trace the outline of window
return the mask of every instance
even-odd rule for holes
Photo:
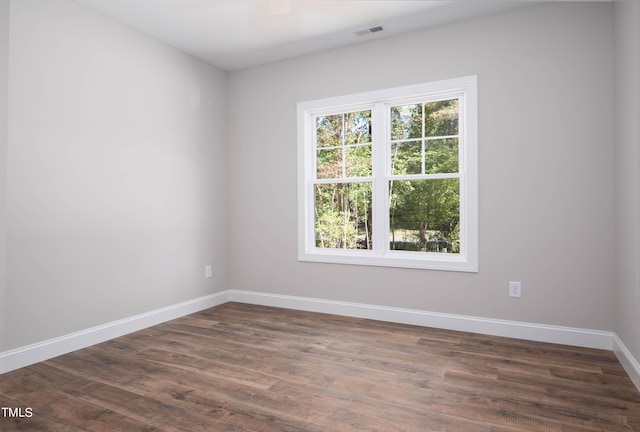
[[[477,271],[478,251],[477,210],[477,86],[476,76],[300,103],[298,107],[299,214],[299,260],[307,261],[464,271]]]

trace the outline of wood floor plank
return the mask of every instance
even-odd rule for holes
[[[588,400],[576,400],[577,392],[558,392],[544,385],[532,384],[518,384],[510,382],[496,381],[468,374],[454,373],[448,373],[441,389],[455,395],[460,399],[465,401],[464,406],[469,407],[475,405],[467,401],[483,400],[482,407],[496,411],[502,411],[522,414],[534,418],[543,418],[551,422],[556,422],[562,425],[562,430],[571,429],[586,431],[631,431],[623,406],[608,406],[598,399]],[[450,407],[464,415],[468,415],[469,411],[461,410],[457,407]]]
[[[0,405],[14,407],[33,407],[32,418],[0,418],[1,431],[249,431],[272,432],[380,431],[515,432],[543,431],[626,432],[640,429],[640,395],[612,352],[517,340],[362,319],[235,303],[228,303],[0,376]]]

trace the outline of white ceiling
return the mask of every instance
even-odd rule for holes
[[[500,0],[496,1],[474,0],[443,1],[427,0],[174,0],[74,0],[78,3],[109,16],[155,38],[202,59],[224,70],[235,70],[328,49],[418,30],[423,28],[528,5],[537,2],[524,0]],[[381,25],[384,31],[357,36],[354,32]]]

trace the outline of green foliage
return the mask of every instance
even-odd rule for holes
[[[316,162],[318,179],[365,177],[371,176],[372,165],[371,160],[371,110],[365,111],[323,116],[316,118],[316,131],[317,155]]]
[[[396,249],[443,252],[460,252],[459,225],[459,179],[443,179],[395,181],[390,182],[390,214],[391,248]],[[458,148],[458,99],[394,107],[391,108],[391,169],[393,175],[455,173],[459,171]]]
[[[392,236],[392,248],[404,249],[408,248],[425,251],[442,251],[443,247],[449,252],[459,252],[459,179],[436,179],[432,180],[416,180],[392,181],[390,185],[391,195],[390,216]],[[400,238],[394,234],[396,230],[413,233],[410,238]]]
[[[371,249],[371,182],[346,183],[338,180],[347,178],[368,177],[372,176],[371,121],[371,110],[325,116],[321,116],[316,119],[316,132],[317,154],[316,162],[318,179],[337,179],[335,183],[316,185],[316,246],[324,248],[338,248],[349,249],[364,248]]]
[[[458,115],[458,108],[459,106],[458,99],[447,100],[428,103],[425,104],[425,137],[436,137],[453,136],[458,135],[459,128]]]
[[[316,246],[324,248],[371,249],[372,221],[372,183],[368,181],[345,181],[345,179],[369,178],[372,173],[371,110],[316,117],[317,179],[335,179],[335,182],[317,184],[315,188],[316,234]],[[443,178],[433,179],[417,178],[409,180],[394,180],[389,183],[391,249],[398,249],[457,253],[460,249],[460,183],[458,178]],[[458,99],[390,107],[391,175],[420,175],[457,173],[459,169],[458,146]]]
[[[316,213],[316,246],[324,248],[335,248],[350,249],[363,248],[372,249],[371,238],[372,233],[371,218],[371,190],[372,186],[370,182],[360,183],[336,183],[316,185],[315,191]]]
[[[318,216],[316,227],[317,247],[330,248],[355,249],[357,245],[357,229],[353,224],[344,222],[348,217],[342,212],[324,212]]]

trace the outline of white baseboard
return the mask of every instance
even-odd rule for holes
[[[7,372],[96,344],[137,331],[202,310],[225,303],[229,301],[228,290],[155,310],[77,332],[47,340],[26,346],[0,353],[0,374]]]
[[[332,314],[429,327],[507,337],[535,341],[554,343],[598,349],[612,350],[614,333],[603,331],[502,320],[408,309],[319,299],[244,291],[229,290],[230,301]]]
[[[614,334],[613,341],[613,351],[634,384],[640,391],[640,365],[617,335]]]
[[[535,341],[609,350],[614,352],[636,386],[640,391],[640,365],[616,334],[612,332],[493,319],[374,305],[236,290],[228,290],[142,314],[16,349],[0,353],[0,374],[39,362],[196,312],[231,301],[369,319],[514,338]]]

